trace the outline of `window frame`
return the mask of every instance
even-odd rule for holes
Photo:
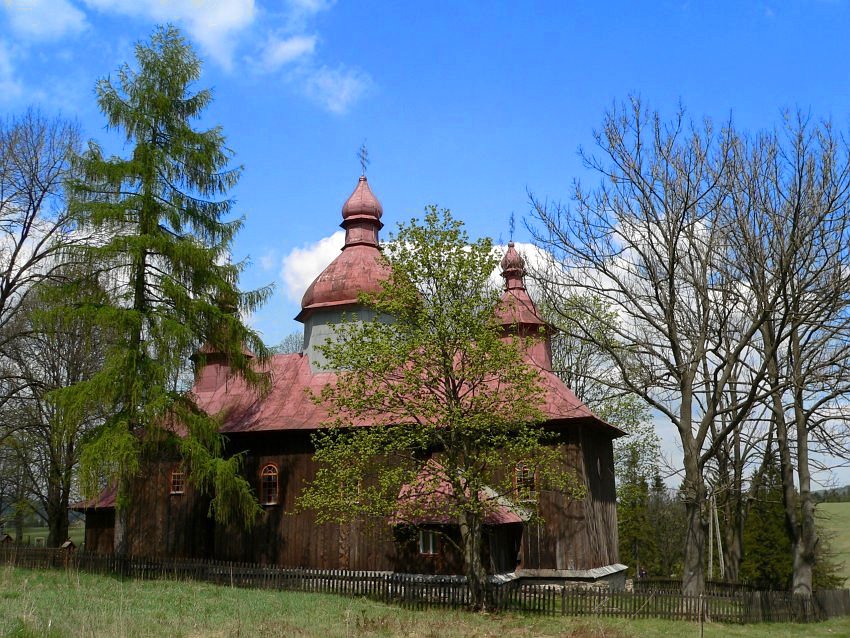
[[[280,504],[280,490],[279,469],[276,463],[267,463],[261,469],[259,474],[260,482],[260,504],[264,506],[275,506]],[[274,499],[270,498],[273,491]]]
[[[185,494],[186,488],[186,474],[182,466],[172,467],[169,479],[169,495],[181,495]]]
[[[421,556],[437,556],[439,553],[439,541],[437,532],[433,529],[421,528],[418,530],[417,545],[418,551]]]
[[[536,469],[532,464],[521,461],[514,466],[514,489],[517,499],[522,502],[532,502],[537,500],[539,494],[538,477]]]

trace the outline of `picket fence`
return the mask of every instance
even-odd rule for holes
[[[32,548],[0,544],[0,564],[27,568],[61,568],[140,579],[162,579],[193,580],[229,586],[358,596],[411,609],[469,607],[470,597],[465,578],[460,576],[438,576],[362,571],[295,569],[243,563],[194,559],[146,558],[126,558],[57,549]],[[667,589],[652,590],[646,582],[631,592],[616,591],[597,587],[585,588],[573,586],[536,584],[518,579],[491,585],[487,593],[488,605],[492,610],[548,615],[597,616],[739,623],[775,622],[809,622],[850,615],[850,590],[822,590],[807,598],[782,592],[752,591],[742,587],[715,588],[700,596],[690,596]]]

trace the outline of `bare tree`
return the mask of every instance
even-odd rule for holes
[[[613,310],[616,320],[594,317],[606,325],[608,336],[602,340],[573,321],[574,334],[607,350],[617,366],[616,382],[626,391],[636,394],[671,420],[679,432],[684,478],[682,491],[688,519],[682,589],[691,593],[703,591],[707,519],[705,468],[727,436],[736,429],[764,390],[757,382],[765,373],[759,367],[733,403],[728,391],[736,381],[737,363],[746,358],[767,315],[773,311],[775,299],[757,317],[744,314],[746,294],[728,267],[728,241],[723,211],[728,195],[730,163],[735,136],[730,126],[717,132],[709,121],[697,126],[688,122],[681,111],[669,124],[634,98],[627,106],[616,107],[605,116],[602,130],[594,134],[600,156],[581,152],[586,165],[602,177],[601,185],[589,191],[576,184],[573,207],[533,200],[531,229],[539,245],[554,257],[552,267],[561,267],[557,277],[541,282],[553,308],[558,308],[565,290],[583,289],[604,301],[605,308]],[[722,335],[731,346],[727,351],[716,347]]]
[[[793,546],[793,592],[810,595],[818,545],[811,486],[812,446],[846,457],[846,404],[850,391],[850,342],[850,254],[847,247],[850,236],[850,150],[829,124],[813,125],[800,113],[786,119],[784,131],[765,133],[736,147],[732,209],[735,249],[740,277],[751,292],[751,315],[756,315],[780,302],[760,328],[770,398],[767,402],[779,452],[786,519]]]
[[[0,358],[4,355],[8,346],[19,336],[18,331],[11,329],[11,324],[36,283],[52,276],[61,265],[60,251],[68,240],[70,230],[68,213],[64,195],[64,181],[69,169],[69,159],[80,143],[77,125],[59,118],[50,119],[30,109],[21,116],[0,123]],[[0,406],[23,386],[1,359],[0,370],[4,377]]]
[[[56,547],[68,537],[68,508],[74,489],[82,439],[101,420],[95,405],[56,403],[51,393],[92,377],[102,364],[106,335],[84,316],[68,316],[55,309],[55,296],[59,293],[46,283],[41,283],[30,294],[18,314],[25,326],[20,335],[7,349],[8,355],[25,387],[6,404],[6,413],[14,412],[18,430],[16,435],[28,498],[39,505],[38,512],[49,528],[47,546]],[[75,297],[93,304],[106,297],[94,277],[75,276],[65,268],[61,274],[79,282]]]
[[[273,354],[292,354],[302,352],[304,338],[302,332],[293,332],[286,335],[277,346],[271,347],[270,350]]]

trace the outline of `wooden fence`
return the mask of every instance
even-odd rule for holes
[[[470,597],[465,578],[458,576],[433,576],[361,571],[294,569],[252,564],[194,559],[132,558],[120,560],[113,556],[61,550],[0,545],[0,563],[26,568],[62,568],[141,579],[163,579],[192,580],[230,586],[359,596],[412,609],[436,607],[456,608],[469,607]],[[667,589],[653,590],[643,586],[632,592],[613,591],[602,588],[580,588],[573,586],[529,584],[519,579],[491,586],[488,596],[491,607],[502,611],[548,615],[599,616],[741,623],[772,622],[809,622],[850,614],[850,590],[828,590],[815,592],[811,597],[794,596],[786,592],[762,592],[739,588],[716,588],[701,596],[689,596]]]

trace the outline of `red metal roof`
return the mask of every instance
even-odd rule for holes
[[[372,217],[379,220],[383,213],[382,206],[369,187],[367,179],[365,175],[361,175],[359,179],[356,187],[343,206],[342,211],[343,220],[358,216]]]
[[[506,253],[501,261],[502,275],[505,281],[505,290],[496,309],[496,316],[500,324],[506,326],[516,325],[537,329],[549,326],[540,316],[526,289],[524,282],[525,269],[523,257],[515,250],[514,242],[510,241]]]
[[[117,495],[117,486],[111,486],[104,490],[99,495],[92,499],[77,502],[69,506],[69,509],[82,512],[91,510],[106,509],[114,509]]]
[[[273,431],[312,430],[319,429],[328,418],[328,409],[313,402],[310,397],[311,393],[318,395],[326,384],[334,382],[337,376],[330,372],[312,373],[307,356],[300,354],[284,354],[272,357],[266,367],[272,377],[270,393],[259,399],[255,392],[248,389],[241,379],[222,374],[221,364],[212,364],[205,367],[195,384],[193,391],[199,406],[210,414],[220,414],[223,419],[222,433]],[[616,437],[623,433],[598,419],[552,371],[539,369],[545,399],[541,408],[547,421],[552,425],[563,426],[581,421],[593,422],[610,430]],[[214,384],[205,381],[206,376],[221,381]]]
[[[443,465],[431,458],[419,473],[415,481],[402,486],[398,498],[397,510],[391,520],[391,524],[457,524],[457,517],[451,513],[453,509],[451,501],[454,495],[454,490],[449,481]],[[484,525],[494,525],[520,523],[524,520],[517,508],[498,496],[490,490],[482,490],[479,495],[480,501],[485,504]]]
[[[302,312],[295,318],[303,322],[311,312],[317,309],[336,306],[356,305],[360,293],[375,294],[381,291],[381,284],[390,274],[389,268],[376,245],[360,244],[345,247],[343,251],[309,286],[302,299]]]

